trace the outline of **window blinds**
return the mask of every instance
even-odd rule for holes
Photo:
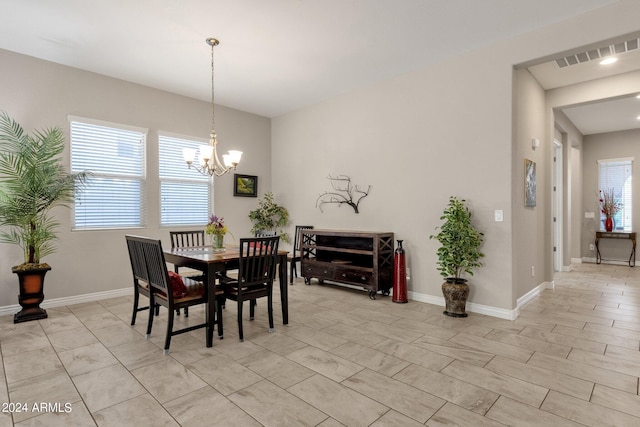
[[[599,185],[600,190],[604,191],[608,189],[613,189],[615,199],[622,202],[622,208],[614,217],[614,230],[632,232],[632,176],[633,158],[624,158],[620,159],[598,160],[599,170]],[[604,216],[601,212],[601,220],[604,221]]]
[[[85,188],[75,199],[74,208],[74,229],[99,229],[141,227],[145,225],[145,152],[146,130],[123,127],[121,128],[102,125],[91,121],[80,121],[71,118],[71,172],[87,171],[91,172]]]
[[[189,148],[196,149],[205,142],[167,135],[160,133],[159,138],[160,217],[160,222],[162,226],[191,225],[204,226],[208,221],[209,213],[212,206],[212,191],[211,178],[203,175],[193,168],[189,169],[183,158],[182,152],[183,148]]]

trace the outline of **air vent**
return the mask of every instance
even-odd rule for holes
[[[595,49],[566,56],[555,60],[558,67],[561,68],[586,62],[601,59],[614,54],[619,54],[638,49],[640,44],[638,37],[630,40],[613,45],[605,46]]]

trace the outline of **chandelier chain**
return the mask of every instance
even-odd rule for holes
[[[217,150],[217,137],[215,129],[215,96],[214,83],[215,79],[214,68],[214,49],[220,42],[214,38],[207,38],[206,41],[211,47],[211,129],[209,145],[200,147],[200,166],[193,164],[196,154],[195,150],[185,149],[183,151],[184,158],[189,168],[195,168],[200,174],[211,176],[221,176],[226,174],[232,170],[235,170],[241,158],[242,152],[235,150],[230,150],[229,153],[219,157]],[[225,161],[221,163],[220,157]]]

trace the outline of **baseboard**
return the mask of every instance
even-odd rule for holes
[[[571,263],[574,264],[581,264],[583,261],[583,259],[581,258],[571,258]]]
[[[466,311],[509,320],[514,320],[517,318],[517,314],[515,310],[511,310],[488,306],[471,302],[468,301],[466,305]],[[409,291],[408,294],[408,299],[444,307],[445,305],[444,297],[440,296],[436,296],[414,292]]]
[[[41,305],[42,308],[51,308],[90,302],[124,296],[128,296],[133,294],[133,287],[127,287],[127,288],[81,295],[51,299],[46,299]],[[16,313],[21,309],[19,304],[0,307],[0,315],[8,315]]]

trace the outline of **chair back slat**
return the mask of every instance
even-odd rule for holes
[[[314,228],[314,226],[308,225],[298,225],[295,227],[294,246],[293,244],[294,257],[297,252],[299,252],[301,240],[300,233],[301,230],[312,229]]]
[[[139,242],[133,239],[129,238],[133,236],[127,236],[127,244],[133,275],[136,282],[140,280],[148,284],[148,276],[143,249]]]
[[[127,235],[126,238],[132,260],[132,268],[134,268],[134,275],[138,274],[140,279],[148,283],[151,292],[156,292],[161,291],[172,301],[173,297],[168,276],[168,272],[160,240],[137,236]]]
[[[240,288],[258,285],[272,284],[275,275],[279,237],[278,235],[273,237],[253,238],[246,238],[240,239],[238,280],[240,284]]]
[[[170,234],[172,249],[177,248],[200,246],[205,246],[205,235],[204,230],[193,230],[191,231],[171,231]]]

